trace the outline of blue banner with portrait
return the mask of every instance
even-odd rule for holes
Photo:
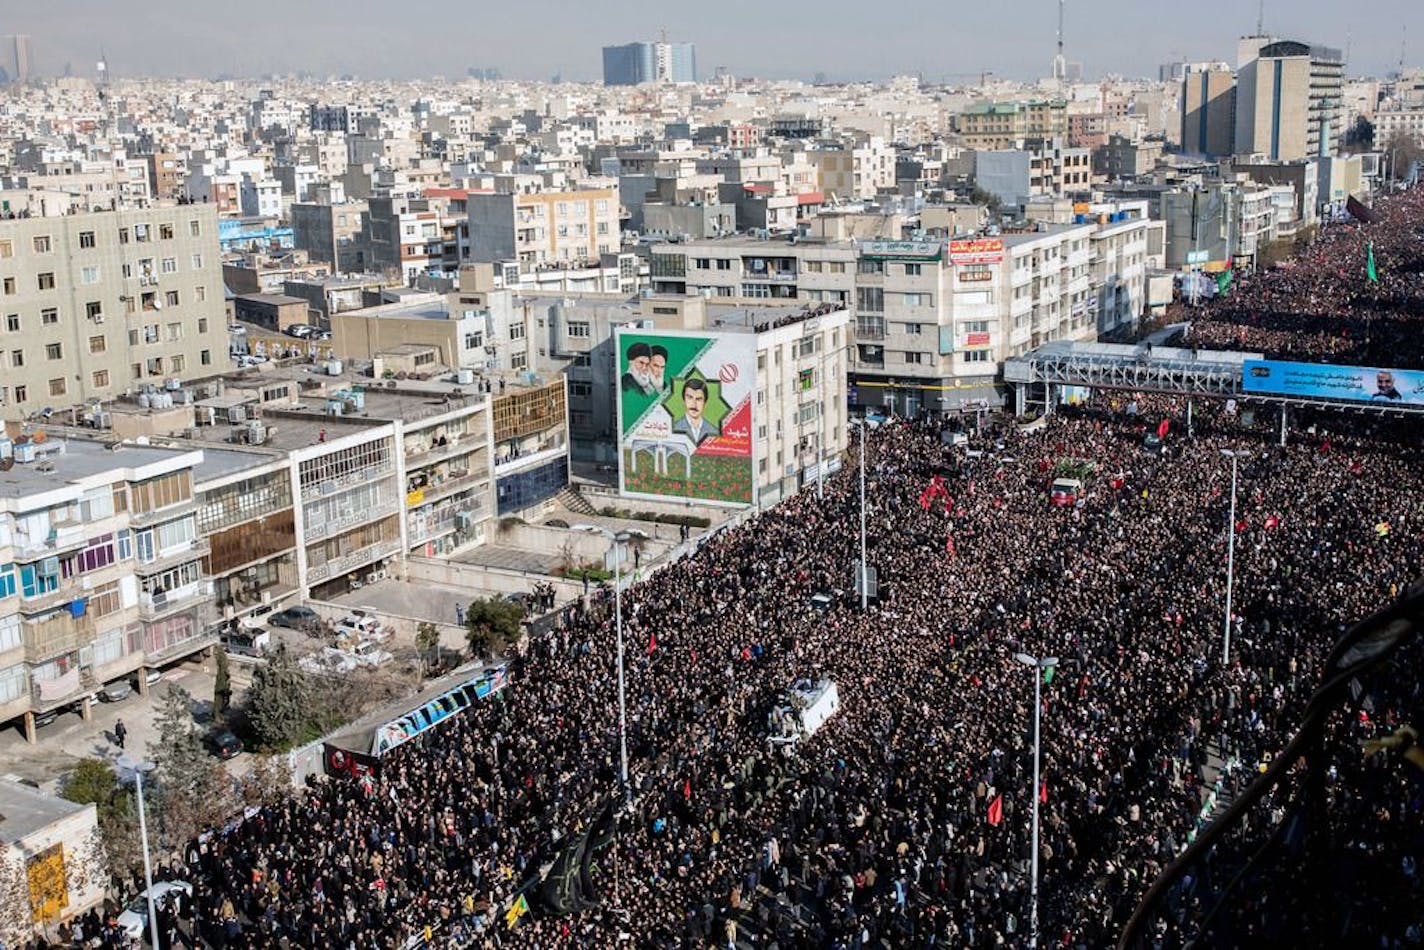
[[[1243,365],[1243,392],[1253,394],[1322,399],[1388,405],[1424,405],[1424,371],[1333,365],[1280,361],[1246,360]]]

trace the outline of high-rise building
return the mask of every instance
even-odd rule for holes
[[[1223,62],[1186,63],[1182,80],[1182,119],[1181,146],[1186,153],[1210,157],[1232,155],[1235,116],[1236,78],[1229,65]]]
[[[1343,58],[1339,50],[1287,40],[1275,41],[1262,37],[1243,39],[1238,67],[1234,153],[1262,155],[1272,161],[1292,161],[1334,155],[1343,131]]]
[[[605,85],[635,85],[652,82],[696,82],[696,68],[695,45],[690,43],[637,42],[618,46],[603,47],[603,72]]]
[[[6,64],[11,80],[17,82],[26,82],[31,78],[33,65],[30,36],[22,34],[14,34],[5,36]]]

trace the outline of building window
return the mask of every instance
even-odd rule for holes
[[[91,379],[93,388],[100,389],[107,388],[110,383],[109,371],[105,370],[100,370],[93,373]]]
[[[96,241],[95,232],[91,231],[83,231],[79,233],[79,247],[83,249],[93,249],[96,245]]]
[[[90,301],[85,304],[86,313],[86,317],[92,321],[97,321],[102,319],[102,304],[97,301]]]
[[[923,325],[918,323],[908,323],[904,325],[904,332],[909,335],[921,335]]]
[[[98,335],[89,337],[89,351],[92,355],[106,352],[106,337],[102,335]]]
[[[590,324],[587,322],[570,321],[567,326],[569,338],[588,338],[591,334]]]
[[[161,272],[165,274],[173,274],[177,272],[177,264],[175,258],[163,258],[161,261]]]
[[[11,313],[6,316],[6,329],[10,332],[19,332],[21,326],[20,315]]]
[[[986,333],[990,332],[989,320],[981,320],[979,321],[968,321],[962,324],[964,333]]]
[[[767,284],[743,284],[741,290],[741,296],[749,298],[763,299],[771,297],[771,287]]]
[[[62,348],[62,344],[58,343],[46,344],[45,350],[47,359],[53,361],[63,359]]]
[[[35,253],[49,253],[52,249],[51,237],[47,235],[37,235],[33,237],[33,246]]]
[[[0,259],[8,259],[13,257],[13,242],[9,240],[0,240]]]
[[[203,258],[201,254],[194,254],[192,257],[192,270],[201,270],[203,266]]]
[[[205,349],[200,352],[200,361],[201,365],[206,366],[211,365],[211,355],[210,350]]]
[[[857,265],[857,273],[869,275],[884,274],[884,262],[877,260],[867,260],[861,259]]]
[[[922,273],[922,265],[918,263],[907,263],[903,265],[905,276],[920,276]]]
[[[182,373],[185,367],[185,357],[181,354],[175,354],[170,358],[171,370],[174,374],[178,374]]]
[[[190,229],[190,235],[194,237],[200,236],[201,232],[200,220],[194,219],[189,221]]]
[[[25,364],[24,354],[23,350],[13,350],[11,353],[11,363],[12,367],[23,367]]]
[[[165,302],[168,307],[178,307],[180,299],[178,290],[168,290],[165,295]]]
[[[710,269],[710,258],[696,258],[694,261],[694,269],[705,270]]]
[[[586,398],[592,396],[592,383],[585,381],[569,381],[569,395],[572,397]]]
[[[990,352],[987,350],[972,350],[963,353],[965,363],[984,363],[990,361]]]
[[[522,370],[527,368],[527,354],[523,352],[518,352],[511,355],[511,368],[515,370]]]
[[[17,292],[17,280],[13,277],[7,277],[3,279],[3,293],[7,296],[15,295]]]
[[[525,326],[521,323],[512,323],[509,327],[509,336],[511,341],[524,339],[525,335]]]
[[[716,259],[716,270],[723,271],[727,271],[731,270],[732,260],[723,258],[725,259]]]
[[[809,273],[823,273],[823,262],[819,261],[804,261],[803,264],[804,269]]]
[[[197,326],[199,334],[206,334],[208,331],[208,319],[204,317],[198,319]]]
[[[46,272],[38,274],[37,279],[38,288],[40,291],[53,290],[55,287],[55,278],[53,272]]]
[[[55,397],[60,397],[65,395],[67,390],[66,381],[63,377],[49,380],[48,387],[50,396]]]
[[[194,289],[195,296],[195,300],[199,302],[204,302],[206,299],[206,292],[205,287],[199,286]]]
[[[126,227],[121,227],[118,232],[120,244],[128,244],[130,241],[130,230]]]
[[[926,293],[906,293],[902,294],[904,307],[926,307],[931,306],[931,296]]]
[[[159,236],[161,240],[172,240],[174,237],[174,226],[169,223],[159,224]]]
[[[59,324],[59,316],[57,308],[43,308],[41,312],[42,325],[47,326],[53,326]]]
[[[923,354],[919,352],[906,352],[903,354],[904,362],[908,364],[919,364],[923,362]]]
[[[25,385],[16,385],[14,391],[16,404],[21,404],[28,401],[28,387]]]
[[[857,287],[857,308],[859,312],[881,312],[884,308],[884,292],[882,288],[876,287]]]

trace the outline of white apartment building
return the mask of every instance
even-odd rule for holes
[[[893,408],[897,412],[948,411],[981,399],[997,400],[1003,360],[1055,339],[1089,340],[1138,318],[1144,304],[1149,221],[1130,220],[1049,226],[1040,231],[989,238],[946,241],[764,241],[742,237],[654,247],[650,266],[655,293],[698,294],[717,300],[830,302],[848,305],[853,316],[850,398],[859,406]]]
[[[893,189],[895,182],[895,151],[881,137],[873,136],[855,145],[821,145],[804,153],[805,161],[816,168],[820,191],[843,200],[872,199],[879,191]]]
[[[211,590],[202,564],[209,547],[197,530],[193,470],[202,460],[202,451],[69,440],[11,426],[0,438],[0,465],[8,467],[0,494],[0,722],[23,717],[27,739],[35,740],[33,713],[78,704],[87,719],[94,695],[102,686],[142,668],[167,665],[210,645]]]
[[[578,190],[509,194],[471,194],[466,198],[472,262],[517,262],[523,271],[596,262],[601,255],[617,252],[621,245],[619,217],[620,204],[616,187]]]

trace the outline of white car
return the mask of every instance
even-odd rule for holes
[[[181,880],[154,883],[151,888],[141,893],[129,904],[118,918],[118,924],[130,940],[141,940],[147,936],[149,929],[147,896],[151,892],[155,907],[161,904],[165,897],[171,895],[176,899],[180,893],[191,895],[193,886]]]
[[[235,335],[247,335],[247,328],[240,324],[232,324],[227,327],[228,333]]]

